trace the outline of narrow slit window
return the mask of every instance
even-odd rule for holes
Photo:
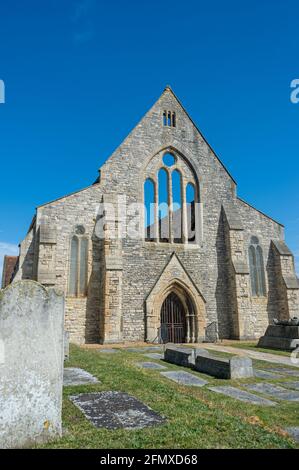
[[[172,127],[176,127],[176,114],[174,111],[172,114]]]
[[[165,110],[163,113],[163,125],[166,126],[167,126],[167,113]]]

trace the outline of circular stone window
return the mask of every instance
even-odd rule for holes
[[[83,225],[77,225],[75,229],[75,233],[78,235],[84,235],[85,233],[85,229]]]
[[[175,157],[170,153],[166,153],[163,157],[163,159],[162,159],[165,166],[170,167],[174,165],[176,161]]]

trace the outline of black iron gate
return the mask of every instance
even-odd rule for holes
[[[185,319],[184,308],[179,298],[175,293],[171,293],[164,301],[161,308],[161,336],[163,343],[171,342],[174,343],[183,343],[185,340]]]

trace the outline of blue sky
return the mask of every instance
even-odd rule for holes
[[[155,0],[147,1],[56,0],[34,1],[13,0],[1,3],[0,42],[0,79],[4,80],[6,88],[6,104],[0,104],[0,150],[1,162],[0,185],[0,259],[4,252],[15,253],[17,245],[24,236],[37,205],[89,185],[97,176],[97,170],[159,96],[166,84],[170,84],[210,143],[237,181],[238,195],[286,225],[286,241],[299,259],[298,171],[299,167],[299,105],[290,102],[290,82],[299,76],[299,33],[298,26],[299,4],[293,0],[212,1],[193,0],[164,2]]]

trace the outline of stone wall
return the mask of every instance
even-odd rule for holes
[[[0,292],[0,348],[1,352],[0,363],[0,448],[15,448],[28,447],[37,443],[45,442],[50,439],[61,435],[62,388],[64,351],[63,346],[64,318],[64,297],[52,289],[48,290],[34,281],[21,281],[13,284]]]

